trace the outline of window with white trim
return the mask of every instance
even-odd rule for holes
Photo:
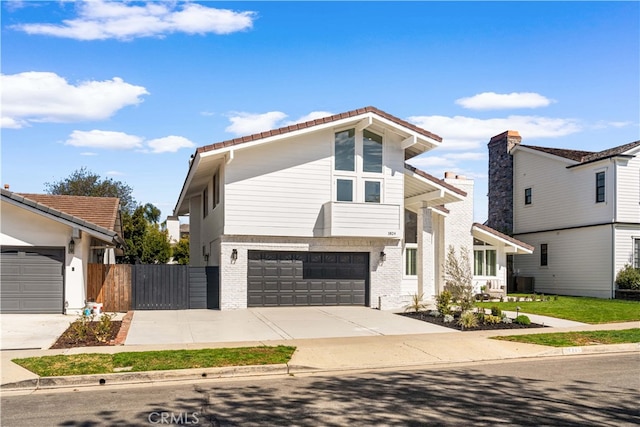
[[[497,276],[497,252],[495,248],[487,243],[477,239],[474,239],[474,276],[482,276],[493,277]]]
[[[417,276],[417,214],[409,210],[405,210],[405,226],[404,228],[405,244],[404,256],[405,260],[405,267],[404,276]]]
[[[383,136],[377,134],[366,129],[358,132],[354,129],[346,129],[334,133],[334,169],[335,201],[344,201],[374,203],[383,203]]]
[[[634,247],[633,264],[635,268],[640,269],[640,238],[635,238],[634,241]]]

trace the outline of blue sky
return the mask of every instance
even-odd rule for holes
[[[165,216],[171,214],[187,172],[189,158],[196,147],[332,113],[338,113],[371,105],[444,137],[443,145],[410,163],[440,178],[448,170],[475,179],[475,221],[486,220],[487,143],[490,137],[509,129],[519,131],[525,144],[598,151],[640,139],[640,2],[134,2],[2,1],[2,172],[2,182],[17,192],[45,192],[45,183],[60,180],[81,167],[131,185],[138,202],[156,204]]]

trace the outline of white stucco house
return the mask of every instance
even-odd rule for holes
[[[512,250],[515,240],[506,243],[501,237],[473,227],[473,181],[451,174],[442,180],[407,164],[407,160],[438,147],[443,140],[438,136],[372,106],[198,148],[194,154],[173,215],[189,217],[191,266],[219,266],[220,284],[220,308],[224,310],[256,306],[339,305],[362,305],[382,309],[402,307],[413,294],[423,293],[426,300],[431,299],[442,290],[444,257],[448,246],[465,247],[473,260],[473,234],[493,245],[500,254]],[[490,278],[502,280],[502,266],[486,271]],[[529,250],[516,244],[518,250]]]
[[[75,313],[81,311],[86,301],[87,263],[113,263],[122,245],[119,198],[110,198],[33,194],[19,194],[2,188],[1,193],[0,252],[0,313]]]
[[[628,263],[640,269],[640,140],[597,152],[592,152],[523,145],[517,131],[508,131],[492,138],[489,144],[489,226],[506,232],[535,247],[536,253],[514,257],[513,266],[516,275],[534,277],[535,292],[606,298],[615,297],[615,275]]]

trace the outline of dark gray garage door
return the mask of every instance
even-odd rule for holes
[[[63,284],[64,248],[20,248],[2,247],[0,259],[0,312],[5,313],[63,313]]]
[[[248,307],[271,306],[347,305],[366,305],[368,300],[369,264],[369,253],[364,253],[248,251]]]

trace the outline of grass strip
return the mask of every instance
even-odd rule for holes
[[[13,362],[41,376],[60,376],[113,373],[116,368],[132,368],[126,370],[132,372],[235,366],[278,364],[288,363],[296,347],[286,346],[269,347],[264,345],[257,347],[203,349],[193,350],[176,350],[137,352],[125,352],[113,354],[87,354],[47,356],[18,359],[13,359]]]
[[[527,335],[497,336],[491,338],[493,339],[542,345],[556,347],[563,347],[584,346],[606,344],[635,343],[640,343],[640,328],[631,328],[633,329],[615,330],[589,331],[535,334]]]
[[[496,306],[502,310],[515,311],[518,306],[520,312],[549,316],[569,320],[592,324],[596,324],[635,321],[640,320],[640,301],[612,300],[584,297],[552,296],[549,301],[490,302],[477,303],[479,307],[489,308]],[[512,294],[508,298],[515,298]]]

